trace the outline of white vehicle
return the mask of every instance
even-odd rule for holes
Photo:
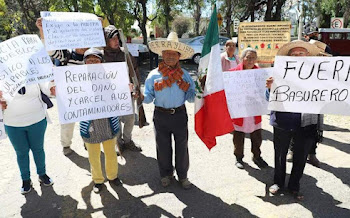
[[[199,64],[200,59],[203,46],[204,42],[205,36],[199,36],[195,37],[186,43],[187,45],[191,46],[194,50],[194,54],[191,58],[194,63]],[[221,36],[219,36],[219,41],[221,53],[225,51],[225,44],[228,39],[229,41],[229,38]]]

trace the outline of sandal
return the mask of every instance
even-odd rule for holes
[[[269,192],[274,195],[277,194],[280,189],[279,185],[275,184],[273,184],[273,185],[269,187]]]
[[[304,200],[304,195],[298,191],[290,191],[293,196],[295,200],[300,201]]]

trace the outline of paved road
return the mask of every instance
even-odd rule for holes
[[[152,119],[153,105],[145,105],[146,117],[151,124],[141,129],[135,126],[133,137],[135,142],[144,148],[142,153],[125,152],[125,159],[119,158],[119,175],[123,183],[123,187],[114,187],[106,184],[107,189],[99,194],[92,193],[92,185],[87,154],[82,145],[77,126],[74,135],[73,148],[75,152],[69,158],[63,155],[59,140],[59,126],[56,106],[48,111],[54,123],[48,126],[45,141],[47,172],[54,179],[55,183],[52,187],[43,187],[39,185],[33,160],[31,164],[32,179],[34,183],[34,191],[24,196],[20,194],[21,182],[13,148],[7,139],[0,142],[0,217],[159,217],[345,217],[350,217],[350,117],[332,116],[326,116],[326,126],[325,139],[318,149],[318,157],[323,162],[320,169],[307,164],[302,182],[302,191],[305,195],[305,200],[299,203],[287,194],[280,196],[269,196],[267,189],[272,184],[273,170],[273,161],[272,128],[268,124],[268,117],[263,115],[263,135],[262,156],[268,163],[270,167],[260,170],[251,162],[250,139],[246,138],[245,155],[244,160],[247,164],[245,170],[239,170],[234,165],[232,135],[226,135],[218,138],[218,145],[209,152],[205,146],[194,133],[194,123],[193,104],[187,104],[189,116],[189,141],[190,163],[189,178],[195,185],[193,189],[186,191],[181,189],[180,184],[174,184],[167,189],[160,186],[157,164]],[[287,163],[288,173],[292,164]]]

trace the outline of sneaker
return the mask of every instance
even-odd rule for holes
[[[292,162],[293,160],[293,151],[292,150],[288,150],[287,157],[286,158],[288,162]]]
[[[174,176],[167,176],[162,178],[161,179],[161,183],[163,187],[168,187],[171,183],[171,182],[174,178]]]
[[[191,188],[192,187],[192,183],[187,179],[189,178],[184,179],[180,180],[181,185],[183,189],[187,190]]]
[[[140,152],[143,150],[138,146],[135,145],[135,144],[132,140],[128,143],[125,143],[124,146],[124,148],[129,150],[134,151]]]
[[[100,193],[102,190],[104,185],[102,184],[94,184],[93,189],[94,192],[96,193]]]
[[[253,162],[260,168],[265,168],[269,165],[260,157],[258,158],[253,158]]]
[[[240,169],[244,169],[244,167],[242,159],[237,159],[235,165],[236,167]]]
[[[28,193],[30,192],[32,188],[30,187],[32,187],[32,183],[30,179],[28,180],[23,180],[23,184],[21,190],[21,194],[23,194],[23,195]]]
[[[45,174],[41,176],[39,176],[39,182],[46,186],[50,186],[54,184],[53,180]]]
[[[311,164],[316,167],[320,167],[320,162],[317,158],[315,154],[309,154],[308,157],[308,159],[310,163]]]
[[[269,192],[274,195],[275,195],[279,192],[280,188],[279,185],[275,184],[273,184],[273,185],[269,187]]]
[[[66,156],[70,155],[73,151],[70,147],[64,147],[63,150],[63,154]]]
[[[117,186],[121,186],[122,184],[119,178],[115,178],[114,180],[109,180],[109,183],[114,185]]]

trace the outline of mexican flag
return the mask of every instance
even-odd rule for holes
[[[200,78],[206,75],[206,80],[204,90],[201,88],[200,84],[197,80],[196,83],[197,95],[195,101],[195,130],[200,139],[204,142],[206,146],[210,149],[216,145],[216,141],[215,137],[229,133],[233,131],[233,124],[228,111],[224,89],[223,77],[221,64],[219,38],[219,32],[216,7],[215,4],[208,29],[206,34],[202,52],[198,70]]]

